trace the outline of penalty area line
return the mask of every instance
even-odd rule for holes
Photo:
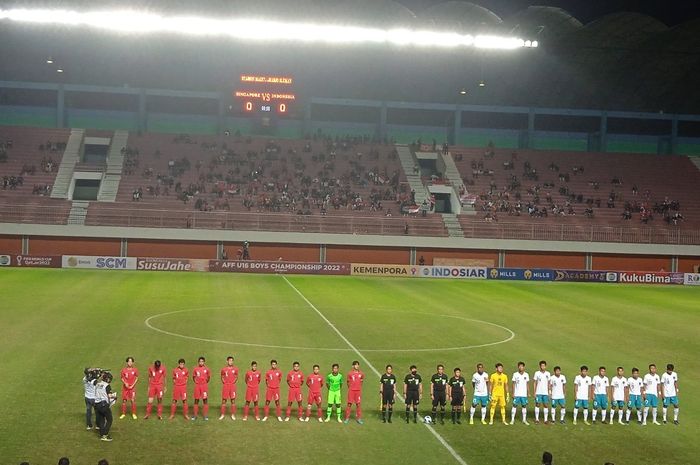
[[[317,314],[357,355],[374,373],[377,377],[381,378],[381,374],[362,353],[309,299],[295,286],[288,280],[286,276],[280,275],[284,280],[312,310],[314,310]],[[441,434],[436,431],[433,426],[426,423],[422,423],[460,465],[469,465],[444,438]],[[397,393],[397,397],[402,401],[404,400],[402,396]]]

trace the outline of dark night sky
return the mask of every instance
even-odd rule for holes
[[[513,13],[532,5],[556,6],[565,9],[585,24],[590,21],[610,13],[625,11],[630,11],[648,14],[655,17],[670,26],[675,25],[700,16],[700,1],[695,0],[545,0],[475,0],[471,2],[480,5],[493,11],[501,17],[506,17]],[[396,0],[416,12],[446,0]]]

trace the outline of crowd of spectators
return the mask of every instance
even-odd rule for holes
[[[407,185],[400,182],[400,168],[396,165],[398,154],[395,148],[379,143],[368,136],[332,137],[317,133],[308,137],[302,146],[271,140],[253,146],[251,138],[235,137],[234,143],[198,143],[190,135],[178,135],[171,141],[175,144],[187,144],[198,145],[200,150],[188,155],[168,160],[166,170],[155,168],[140,160],[138,148],[124,148],[125,174],[133,175],[139,167],[144,184],[133,191],[132,200],[137,201],[148,195],[152,197],[167,196],[173,191],[177,199],[199,211],[230,210],[233,203],[238,202],[249,212],[284,212],[306,215],[316,214],[325,215],[332,211],[346,210],[384,213],[387,203],[396,203],[400,212],[405,212],[415,201],[408,191]],[[163,146],[154,152],[154,159],[169,155]]]
[[[24,163],[18,175],[4,175],[2,178],[2,190],[15,190],[23,186],[25,182],[25,176],[34,176],[37,172],[37,168],[35,164]],[[41,170],[45,173],[51,173],[57,171],[57,165],[51,155],[44,155],[41,160]],[[0,142],[0,162],[6,162],[14,144],[12,139],[7,139],[4,141]],[[65,144],[56,142],[47,141],[46,143],[39,146],[39,150],[43,152],[47,151],[56,152],[65,148]],[[32,195],[48,196],[51,190],[51,186],[46,184],[38,184],[34,183],[32,190]]]
[[[595,209],[603,208],[603,202],[599,195],[590,195],[590,191],[577,192],[571,186],[571,178],[585,173],[584,165],[574,165],[570,172],[564,172],[556,162],[551,162],[547,168],[559,181],[558,186],[551,182],[539,182],[540,174],[535,166],[528,160],[523,160],[521,176],[513,173],[507,175],[505,184],[499,185],[495,180],[497,173],[488,166],[488,159],[496,152],[490,142],[482,158],[470,160],[472,177],[463,179],[465,186],[473,186],[480,176],[490,177],[488,188],[479,192],[477,208],[481,210],[485,222],[498,221],[499,215],[516,216],[526,215],[535,218],[574,216],[581,214],[586,218],[591,219],[595,217]],[[610,179],[611,188],[604,206],[614,210],[619,203],[625,206],[621,215],[622,220],[631,220],[636,214],[642,224],[648,224],[658,214],[668,224],[677,225],[685,219],[680,211],[680,203],[667,197],[661,202],[652,202],[652,193],[647,189],[640,198],[638,185],[634,184],[631,189],[631,199],[625,200],[623,194],[623,177],[615,175]],[[510,160],[502,163],[503,173],[516,171],[517,152],[512,152]],[[600,190],[600,181],[592,179],[586,184],[595,191]]]

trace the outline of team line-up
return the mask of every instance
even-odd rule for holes
[[[315,405],[318,422],[330,421],[334,408],[338,422],[348,423],[355,404],[355,420],[362,425],[362,389],[365,378],[358,361],[353,361],[351,370],[345,377],[340,373],[338,364],[333,364],[330,373],[323,377],[319,365],[313,365],[312,373],[305,377],[297,361],[285,377],[274,359],[270,361],[270,370],[262,374],[254,360],[245,375],[245,401],[242,420],[247,422],[251,403],[255,420],[267,421],[271,402],[275,403],[276,416],[279,421],[290,421],[293,404],[297,404],[298,421],[309,421]],[[583,421],[588,426],[589,408],[592,407],[592,423],[596,422],[599,410],[603,424],[610,409],[609,423],[613,425],[615,410],[620,424],[629,424],[631,413],[635,409],[638,423],[645,425],[651,409],[653,423],[658,425],[657,410],[660,398],[662,402],[663,423],[667,423],[667,407],[673,406],[673,423],[679,425],[678,376],[671,363],[660,377],[652,363],[642,379],[638,368],[633,368],[630,378],[625,376],[623,367],[617,367],[615,376],[608,378],[605,367],[600,367],[597,374],[591,378],[587,366],[582,366],[573,383],[574,397],[573,424],[577,424],[579,410],[583,410]],[[539,361],[539,370],[530,378],[523,361],[517,364],[517,370],[509,380],[501,363],[495,365],[496,371],[489,376],[484,370],[484,365],[479,363],[471,379],[473,395],[468,423],[473,424],[476,410],[480,407],[481,422],[487,425],[487,406],[491,406],[488,424],[493,424],[496,407],[500,408],[502,422],[507,425],[513,424],[520,406],[523,423],[527,425],[527,408],[532,391],[534,395],[534,421],[539,424],[541,412],[545,424],[556,422],[556,408],[560,411],[559,423],[565,423],[567,380],[557,365],[550,374],[545,361]],[[172,399],[170,419],[175,418],[178,402],[183,403],[183,414],[186,419],[197,420],[201,399],[203,419],[208,420],[208,391],[212,371],[206,364],[203,356],[190,372],[194,386],[194,416],[189,415],[187,400],[190,374],[183,358],[172,371]],[[459,368],[454,368],[452,377],[448,378],[443,365],[439,365],[429,381],[432,415],[425,418],[444,424],[446,404],[450,402],[452,423],[460,424],[467,394],[467,382]],[[235,420],[237,411],[236,401],[239,370],[230,355],[220,373],[222,388],[219,420],[226,419],[228,403],[230,419]],[[163,419],[163,400],[167,370],[157,359],[148,369],[148,401],[144,420],[150,417],[155,401],[158,419]],[[413,364],[404,379],[402,394],[406,405],[404,421],[417,423],[418,406],[423,397],[423,379]],[[137,419],[136,390],[140,375],[132,357],[128,357],[120,375],[122,390],[121,418],[125,418],[129,402],[133,419]],[[397,381],[390,364],[380,379],[379,390],[382,421],[392,423],[393,404],[398,394]],[[288,387],[286,417],[282,417],[280,386],[284,378]],[[260,386],[264,378],[266,387],[263,418],[259,417]],[[348,398],[343,418],[341,394],[344,381],[347,386]],[[513,397],[510,422],[506,420],[506,406]],[[327,394],[325,419],[323,414],[322,401],[324,387]],[[304,412],[302,385],[308,388],[306,407]]]

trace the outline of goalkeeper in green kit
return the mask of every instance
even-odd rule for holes
[[[332,365],[332,372],[327,375],[326,379],[326,383],[328,390],[328,401],[327,414],[324,422],[329,422],[332,413],[333,407],[335,404],[337,416],[337,421],[342,423],[341,414],[342,409],[341,394],[341,389],[343,382],[343,375],[339,373],[339,365],[336,363]]]

